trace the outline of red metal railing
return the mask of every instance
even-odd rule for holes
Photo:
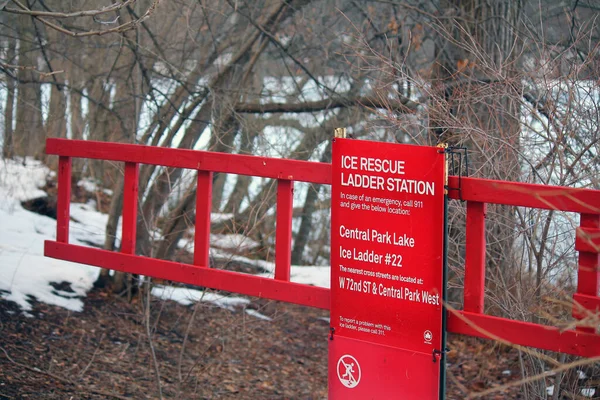
[[[464,284],[464,311],[448,313],[448,330],[456,333],[487,338],[498,338],[514,344],[583,356],[600,356],[600,337],[589,328],[562,331],[558,328],[526,322],[495,317],[483,314],[484,308],[485,257],[485,220],[486,204],[490,203],[544,209],[552,209],[581,214],[581,227],[577,229],[575,248],[579,252],[578,285],[574,300],[584,308],[594,311],[600,309],[600,300],[598,296],[600,273],[599,251],[600,247],[600,191],[471,178],[462,178],[462,200],[467,201],[465,271]],[[449,187],[459,187],[459,182],[457,177],[449,177]],[[577,318],[583,318],[582,314],[574,306],[573,315]],[[450,191],[448,196],[458,200],[459,194],[455,191]]]
[[[209,152],[101,142],[48,139],[45,152],[59,156],[57,228],[57,240],[45,242],[45,256],[232,292],[326,309],[330,307],[330,293],[328,289],[290,282],[293,182],[299,181],[331,185],[331,164]],[[575,248],[579,252],[578,287],[573,299],[590,311],[600,311],[600,300],[597,296],[600,284],[600,191],[528,184],[472,178],[461,178],[461,198],[467,202],[464,311],[448,312],[448,330],[455,333],[501,340],[515,344],[588,357],[600,355],[600,337],[589,328],[563,331],[555,327],[496,317],[484,314],[485,290],[485,204],[490,203],[574,212],[581,214],[581,226],[577,229]],[[246,274],[208,268],[212,179],[213,172],[220,172],[277,179],[277,196],[275,280]],[[185,264],[135,255],[139,164],[149,164],[197,170],[196,231],[194,242],[194,264]],[[68,244],[71,173],[71,161],[73,157],[125,162],[122,244],[121,253]],[[449,186],[457,188],[459,184],[457,177],[449,177]],[[458,191],[450,191],[449,196],[455,199],[459,197]],[[583,314],[574,309],[573,316],[581,319]]]

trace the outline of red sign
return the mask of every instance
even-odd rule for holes
[[[433,354],[441,349],[442,321],[444,186],[445,156],[439,148],[371,142],[336,138],[333,147],[331,251],[331,325],[334,330],[329,353],[329,395],[331,399],[373,398],[434,399],[438,397],[440,364]]]

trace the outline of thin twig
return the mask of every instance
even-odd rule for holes
[[[176,398],[180,398],[181,386],[183,382],[182,370],[183,356],[185,348],[194,319],[198,309],[205,295],[206,291],[203,291],[201,297],[197,301],[194,307],[192,315],[189,320],[183,340],[178,362],[178,385],[177,394]]]
[[[153,361],[156,376],[159,395],[160,399],[162,400],[163,398],[161,381],[159,368],[157,360],[155,351],[152,340],[152,335],[150,327],[150,302],[151,298],[150,294],[151,290],[150,285],[150,277],[146,277],[146,302],[145,319],[146,331]]]
[[[12,0],[21,9],[6,8],[2,10],[11,13],[28,15],[36,17],[65,18],[88,17],[94,17],[103,14],[119,10],[128,5],[135,3],[138,0],[130,0],[120,3],[115,3],[109,6],[94,10],[87,10],[68,13],[63,12],[45,11],[32,10],[23,4],[18,0]]]
[[[82,385],[72,381],[70,379],[62,377],[53,373],[49,372],[33,367],[20,363],[11,358],[7,351],[1,346],[0,349],[4,354],[9,361],[15,365],[19,367],[35,373],[45,375],[64,383],[74,386],[78,390],[100,395],[111,397],[124,400],[129,400],[129,397],[125,397],[112,393],[104,391],[86,387]]]
[[[105,334],[103,332],[99,341],[98,345],[95,350],[89,362],[86,366],[79,374],[80,377],[82,377],[89,368],[93,362],[98,351],[104,338]]]
[[[34,72],[38,74],[43,78],[44,78],[58,74],[64,73],[64,70],[53,71],[49,72],[40,71],[34,67],[32,66],[26,66],[16,65],[4,63],[0,61],[0,66],[4,68],[21,70],[25,70]]]
[[[154,1],[140,18],[136,20],[129,21],[113,28],[104,30],[100,30],[79,32],[75,32],[65,28],[42,17],[30,13],[34,12],[24,6],[20,5],[26,9],[31,17],[36,19],[51,28],[66,35],[74,37],[100,36],[112,33],[120,33],[137,28],[137,26],[150,17],[155,11],[160,1],[161,0],[154,0]]]

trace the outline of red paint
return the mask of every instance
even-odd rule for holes
[[[600,229],[582,226],[576,229],[576,236],[575,249],[580,252],[595,253],[600,253]]]
[[[203,151],[147,146],[109,142],[87,141],[50,138],[46,142],[46,153],[64,156],[136,163],[228,173],[324,184],[331,184],[331,165],[326,163],[291,160],[255,156]]]
[[[596,250],[589,252],[579,250],[578,275],[578,280],[577,293],[589,296],[598,296],[600,285],[600,255]],[[596,230],[600,227],[600,215],[592,214],[581,214],[580,224],[581,228]],[[595,333],[595,328],[579,327],[576,329],[583,332]],[[582,317],[575,311],[574,317]]]
[[[123,207],[122,222],[122,235],[121,252],[129,254],[135,254],[138,199],[139,168],[138,164],[127,162],[125,166]]]
[[[576,293],[573,296],[574,303],[573,306],[573,316],[580,319],[596,315],[600,312],[600,298],[596,296],[591,295],[587,295]],[[590,322],[593,323],[596,319],[596,317],[593,317]],[[580,310],[583,308],[584,310]]]
[[[70,209],[71,185],[71,176],[72,162],[70,157],[60,156],[59,158],[58,175],[57,217],[57,242],[68,243],[69,241],[69,231]]]
[[[303,181],[331,185],[333,165],[321,163],[113,143],[47,139],[47,153],[59,155],[57,221],[57,242],[46,241],[44,254],[50,257],[249,295],[325,309],[340,306],[335,299],[331,305],[330,290],[288,282],[289,264],[289,242],[293,181]],[[600,336],[585,330],[562,331],[558,328],[490,316],[483,314],[485,263],[484,219],[485,203],[491,203],[575,212],[582,214],[581,225],[577,230],[575,245],[579,253],[579,287],[573,299],[592,312],[600,309],[598,242],[600,230],[600,191],[462,177],[462,198],[468,202],[465,284],[465,310],[448,314],[448,332],[506,341],[515,344],[586,357],[600,356]],[[208,265],[212,171],[279,179],[276,236],[277,280],[227,271],[204,268]],[[135,237],[137,167],[139,163],[199,170],[194,265],[159,260],[134,255]],[[122,250],[128,254],[112,252],[68,244],[71,183],[71,156],[126,162]],[[347,347],[359,349],[361,356],[357,358],[366,374],[355,389],[345,388],[339,380],[331,383],[330,388],[337,397],[337,389],[352,390],[347,398],[370,398],[386,389],[394,394],[401,393],[405,399],[405,384],[414,387],[413,369],[437,368],[426,351],[419,350],[408,353],[398,345],[420,345],[393,335],[380,340],[379,344],[345,336],[342,329],[337,329],[330,347],[331,355]],[[352,219],[352,223],[385,226],[394,218],[372,218],[366,219]],[[374,387],[381,387],[372,395],[358,396],[360,387],[371,378]],[[371,145],[387,148],[387,144],[357,142],[357,154],[368,153]],[[426,165],[425,159],[417,156],[417,147],[411,147],[411,157]],[[434,375],[427,372],[420,377],[426,388],[432,388],[426,381]],[[406,378],[390,379],[389,371],[400,371]],[[400,307],[399,319],[412,312],[410,307]],[[458,177],[449,177],[449,187],[458,188]],[[432,318],[425,313],[414,313],[413,320]],[[409,226],[421,232],[427,231],[424,224],[420,223]],[[451,189],[448,196],[457,200],[460,193]],[[412,320],[403,327],[409,333],[415,324]],[[378,315],[383,311],[373,307],[368,315]],[[336,364],[340,357],[332,356],[329,361]],[[374,156],[381,158],[386,151],[378,151]],[[352,305],[357,309],[365,306],[360,303]],[[410,168],[407,163],[404,167],[408,175]],[[428,399],[428,394],[414,394]],[[576,318],[585,317],[580,315],[574,310]],[[399,229],[409,229],[399,224]]]
[[[423,354],[395,347],[384,346],[340,336],[330,342],[329,351],[328,368],[330,376],[328,385],[329,399],[359,400],[374,399],[431,400],[439,398],[439,358],[434,364],[432,354]]]
[[[565,353],[585,357],[595,357],[600,356],[600,341],[599,336],[591,333],[568,330],[563,330],[559,328],[475,313],[463,312],[448,312],[448,331],[460,334],[494,340],[500,339],[506,343]]]
[[[466,247],[468,250],[465,256],[464,299],[464,310],[479,313],[484,313],[485,277],[485,264],[486,248],[485,223],[486,203],[467,201],[466,231]]]
[[[275,262],[276,262],[275,279],[285,281],[290,281],[291,259],[292,225],[293,203],[293,182],[288,180],[278,180],[277,193],[276,239]]]
[[[444,196],[444,178],[445,156],[438,148],[400,145],[344,139],[336,139],[333,145],[332,168],[331,279],[331,325],[335,332],[331,344],[330,363],[341,353],[347,353],[359,359],[371,360],[368,365],[379,365],[389,358],[383,347],[404,350],[395,354],[394,365],[404,365],[404,368],[385,368],[385,378],[375,374],[365,374],[359,390],[341,387],[339,392],[332,389],[339,378],[329,369],[330,399],[346,399],[358,392],[382,399],[397,398],[397,394],[389,390],[402,384],[402,399],[423,399],[423,385],[427,382],[427,390],[436,393],[439,386],[439,363],[433,365],[433,350],[441,350]],[[351,344],[338,350],[337,343],[341,338],[357,340],[364,344],[360,346]],[[397,382],[390,386],[381,386],[381,379]],[[410,370],[409,380],[404,370]]]
[[[290,282],[284,282],[269,278],[260,277],[253,275],[186,264],[86,247],[50,241],[46,241],[44,249],[45,256],[89,265],[162,279],[185,283],[193,285],[269,299],[325,309],[329,308],[330,300],[329,290],[324,288]]]
[[[195,229],[194,242],[194,265],[199,266],[204,266],[209,267],[210,245],[210,232],[212,200],[212,187],[213,173],[199,170],[197,178],[196,203]]]
[[[449,176],[449,186],[454,188],[462,187],[462,200],[469,201],[474,201],[493,204],[501,204],[543,209],[552,209],[580,213],[591,213],[600,214],[600,196],[598,190],[583,189],[545,185],[465,177],[461,178],[461,186],[457,176]],[[461,199],[458,190],[451,190],[448,194],[448,198]]]

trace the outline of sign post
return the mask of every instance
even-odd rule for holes
[[[331,288],[331,332],[329,351],[329,399],[439,399],[443,331],[442,326],[445,156],[443,150],[433,147],[403,145],[334,138],[332,161]]]

